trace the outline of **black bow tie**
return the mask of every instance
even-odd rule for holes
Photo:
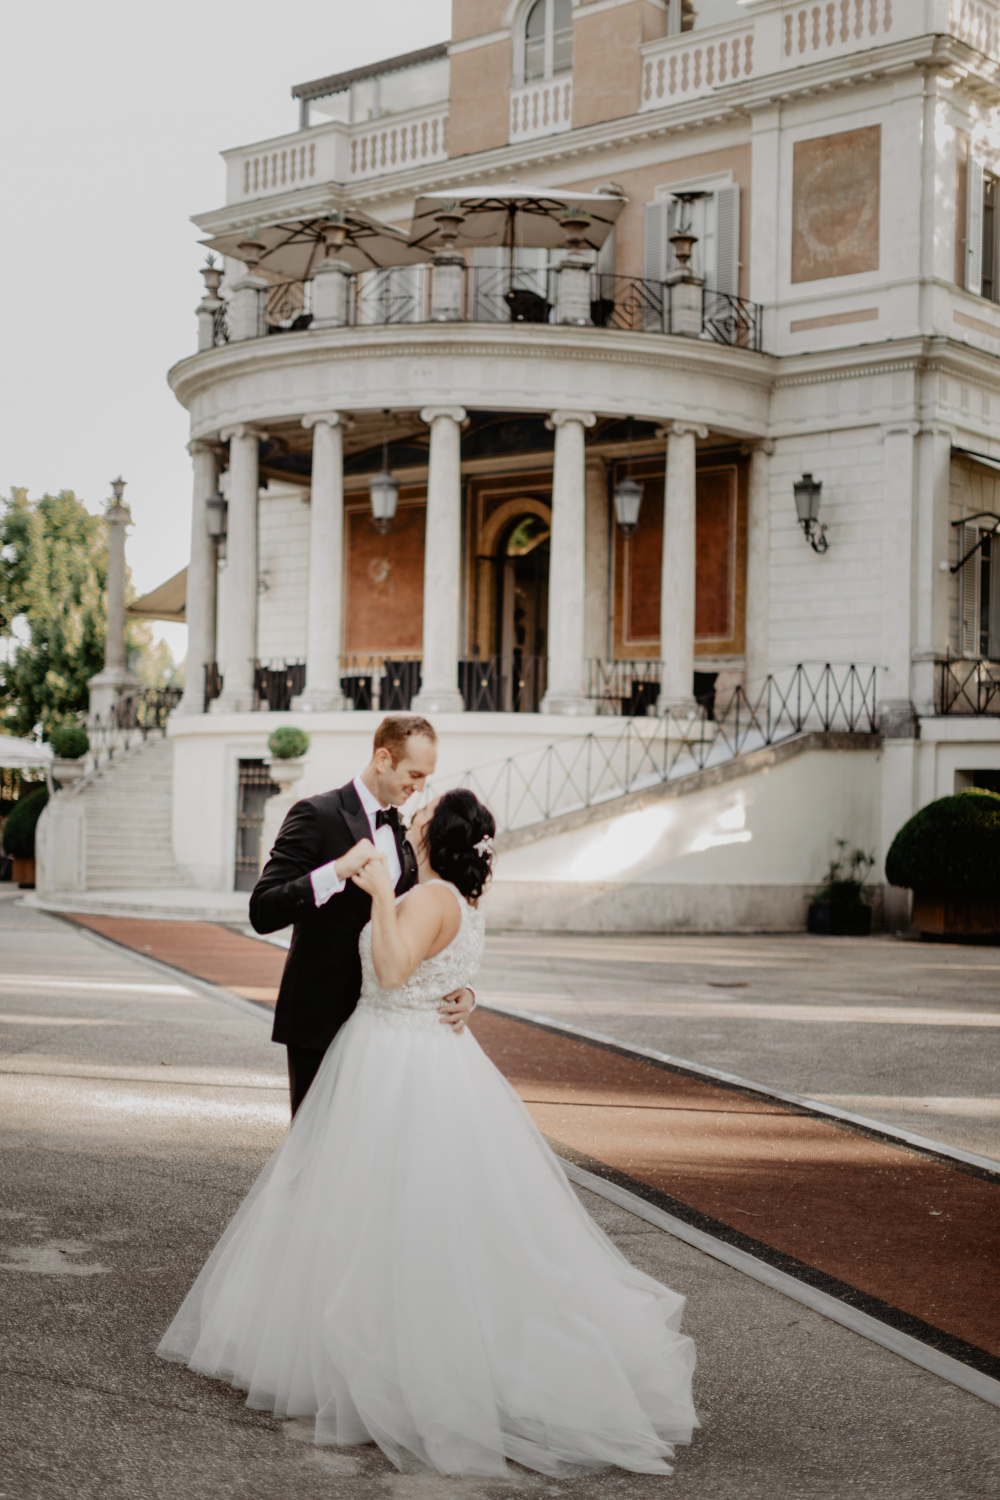
[[[390,807],[386,809],[378,809],[375,822],[376,830],[383,825],[388,825],[394,833],[398,833],[400,828],[400,821],[397,807]]]

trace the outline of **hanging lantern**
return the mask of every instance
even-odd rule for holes
[[[618,481],[614,487],[613,495],[616,521],[623,534],[628,535],[637,527],[642,499],[642,486],[635,480],[629,476]]]
[[[225,498],[221,493],[217,492],[206,500],[207,528],[210,536],[218,541],[225,539],[227,532],[227,514],[228,506]]]
[[[370,501],[373,520],[379,532],[386,532],[396,513],[398,498],[399,482],[389,473],[387,424],[388,411],[384,411],[382,455],[382,469],[369,480]]]

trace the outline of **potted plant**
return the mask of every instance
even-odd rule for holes
[[[71,723],[58,726],[51,731],[49,738],[54,754],[52,765],[52,778],[59,788],[73,786],[82,776],[85,770],[83,759],[90,747],[87,733],[80,725]]]
[[[886,857],[886,879],[893,885],[910,888],[913,892],[912,925],[929,936],[962,938],[1000,936],[1000,795],[982,788],[968,788],[954,795],[938,799],[918,811],[898,832]]]
[[[301,776],[304,769],[302,759],[309,749],[310,739],[308,734],[297,726],[286,725],[275,729],[268,738],[268,747],[271,757],[268,766],[272,779],[277,783],[283,793],[287,793]]]
[[[807,930],[812,934],[838,936],[866,936],[870,934],[872,914],[865,892],[865,882],[874,864],[874,857],[857,848],[849,852],[846,840],[836,840],[837,854],[829,863],[825,881],[815,893],[808,909]]]
[[[37,822],[48,800],[48,788],[42,787],[20,798],[14,805],[4,824],[2,839],[4,853],[11,857],[13,862],[12,877],[22,888],[31,889],[35,884],[35,834]]]

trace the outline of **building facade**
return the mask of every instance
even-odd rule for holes
[[[253,855],[238,859],[242,765],[261,762],[276,711],[309,728],[313,743],[302,791],[351,775],[379,709],[412,707],[436,717],[449,773],[581,738],[616,744],[625,720],[700,715],[717,724],[807,663],[840,693],[855,668],[872,718],[825,726],[869,732],[857,772],[869,789],[840,829],[833,780],[819,762],[791,803],[819,819],[809,858],[838,831],[878,851],[916,805],[1000,770],[1000,282],[997,184],[1000,179],[1000,6],[989,0],[454,0],[452,36],[440,46],[294,87],[299,127],[287,135],[226,151],[226,204],[195,219],[207,238],[244,235],[247,260],[226,259],[198,308],[199,347],[170,370],[171,389],[190,414],[194,504],[186,609],[190,638],[185,696],[174,716],[174,856],[194,884],[224,889],[252,878]],[[509,244],[427,251],[424,262],[352,274],[331,248],[298,279],[278,276],[254,248],[275,225],[325,225],[356,209],[405,231],[421,194],[452,195],[516,186],[625,200],[600,248],[533,246],[516,228]],[[386,467],[398,484],[398,506],[388,527],[373,520],[371,479]],[[637,525],[623,530],[614,503],[625,478],[642,486]],[[788,841],[778,804],[760,840]],[[772,884],[804,889],[812,876],[771,873]],[[763,879],[744,850],[744,885]]]

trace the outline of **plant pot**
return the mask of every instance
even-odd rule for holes
[[[72,759],[55,757],[51,764],[51,769],[53,781],[60,789],[71,788],[82,778],[86,770],[85,762],[81,759]]]
[[[35,858],[27,859],[14,858],[11,879],[23,889],[35,889]]]
[[[282,758],[272,757],[266,763],[270,778],[281,788],[281,793],[287,795],[302,776],[304,769],[304,760],[300,758]]]
[[[810,903],[808,910],[807,931],[812,934],[834,936],[869,936],[871,931],[872,911],[870,905],[860,903]]]
[[[913,891],[912,925],[920,931],[935,936],[971,937],[1000,936],[1000,894],[952,897]]]

